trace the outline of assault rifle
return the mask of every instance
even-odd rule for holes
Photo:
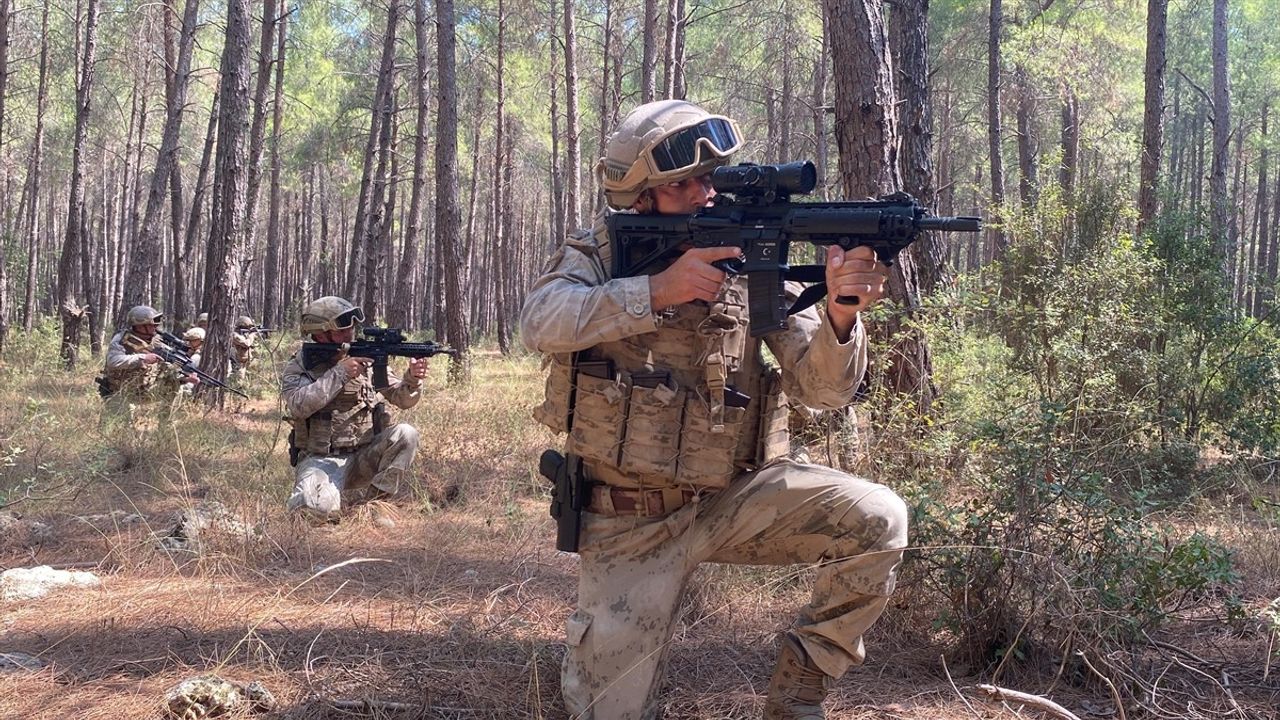
[[[243,334],[252,334],[256,333],[261,335],[264,337],[268,337],[273,333],[277,332],[277,329],[254,326],[255,327],[246,328],[241,331],[237,331]]]
[[[891,266],[901,251],[917,239],[922,231],[979,232],[982,224],[979,217],[933,217],[907,193],[894,193],[877,201],[793,203],[790,196],[810,193],[816,185],[816,171],[812,162],[800,161],[777,165],[746,164],[718,167],[710,176],[717,195],[712,204],[692,215],[612,214],[606,219],[612,246],[612,276],[616,278],[640,275],[655,270],[687,248],[735,246],[743,250],[743,259],[718,261],[717,266],[730,274],[747,274],[751,336],[759,336],[787,329],[787,317],[809,307],[827,294],[824,265],[788,265],[789,245],[802,241],[820,246],[837,245],[846,250],[865,245],[873,247],[880,262]],[[783,286],[786,280],[813,283],[788,309]],[[856,296],[835,298],[840,304],[858,304]]]
[[[432,341],[421,343],[406,342],[402,329],[394,328],[371,327],[363,330],[366,340],[349,343],[331,343],[305,342],[302,346],[302,364],[308,370],[321,364],[331,362],[343,351],[349,356],[369,358],[373,360],[373,385],[376,390],[389,387],[388,371],[388,357],[427,358],[440,354],[457,355],[457,350]]]
[[[188,346],[185,340],[167,331],[159,331],[160,342],[154,343],[146,350],[157,355],[170,364],[178,368],[185,374],[195,374],[199,379],[201,384],[229,391],[247,399],[247,395],[199,369],[186,350]]]

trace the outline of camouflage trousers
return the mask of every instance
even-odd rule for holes
[[[398,495],[404,485],[419,442],[419,432],[411,425],[402,423],[393,426],[376,435],[371,442],[352,453],[344,455],[305,455],[296,468],[296,484],[286,506],[291,510],[302,510],[321,515],[335,515],[341,508],[366,499],[371,488],[380,493],[392,496]]]
[[[783,461],[736,479],[727,489],[686,505],[663,518],[609,517],[587,513],[583,525],[578,608],[567,620],[567,650],[562,675],[562,690],[567,710],[576,718],[606,720],[645,720],[657,717],[656,696],[661,683],[674,623],[687,580],[699,562],[714,562],[753,565],[781,565],[819,562],[810,603],[800,611],[795,631],[808,654],[827,675],[837,678],[864,658],[862,635],[881,614],[894,587],[895,571],[907,542],[907,508],[891,489],[826,467]]]

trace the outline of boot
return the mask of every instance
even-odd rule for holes
[[[777,662],[770,683],[763,716],[764,720],[821,720],[825,718],[822,705],[834,681],[813,663],[796,636],[789,631],[783,634]]]

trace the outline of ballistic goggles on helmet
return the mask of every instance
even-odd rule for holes
[[[366,320],[360,307],[357,307],[345,312],[334,318],[333,323],[336,330],[344,330],[352,327],[358,323],[362,323]]]
[[[675,180],[712,158],[725,158],[739,149],[744,142],[735,120],[721,116],[709,116],[692,125],[676,128],[668,132],[651,145],[640,152],[635,163],[616,183],[619,187],[629,187],[640,184],[647,178],[651,184],[659,184],[666,179]]]

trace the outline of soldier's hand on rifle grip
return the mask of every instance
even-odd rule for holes
[[[143,365],[148,366],[153,365],[162,361],[162,358],[158,355],[154,353],[145,353],[143,356]]]
[[[828,314],[841,340],[846,340],[857,319],[857,313],[869,307],[885,295],[888,272],[888,267],[878,261],[874,249],[869,246],[860,246],[847,251],[835,245],[827,247],[826,278],[829,301],[827,307]]]
[[[352,379],[364,375],[372,365],[372,360],[364,357],[348,356],[338,362],[342,365],[347,374],[348,379]]]
[[[671,266],[649,278],[652,311],[661,311],[671,307],[696,300],[712,301],[718,295],[726,276],[725,272],[711,264],[717,261],[741,257],[741,250],[733,246],[695,248],[685,251]]]

